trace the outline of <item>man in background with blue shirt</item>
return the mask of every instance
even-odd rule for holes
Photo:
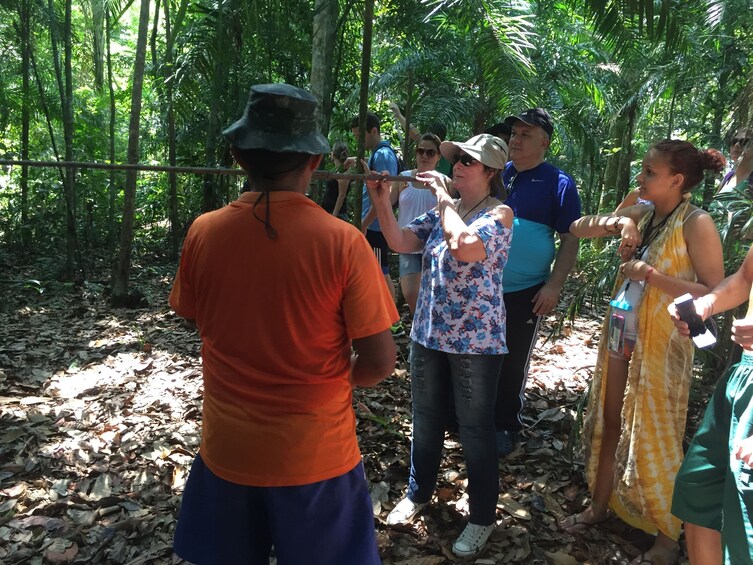
[[[389,257],[391,252],[383,235],[374,209],[372,209],[371,202],[364,182],[362,189],[361,229],[372,248],[381,266],[390,293],[394,301],[396,297],[395,288],[389,272]],[[372,112],[368,112],[366,121],[365,144],[365,149],[372,152],[368,162],[368,169],[381,172],[387,171],[389,175],[397,176],[399,167],[397,157],[388,140],[383,140],[381,136],[379,117]],[[351,129],[355,138],[359,139],[359,117],[355,116],[351,122]],[[394,336],[405,335],[399,320],[390,328]],[[355,163],[355,158],[350,157],[345,164],[346,169]]]
[[[580,199],[573,179],[564,172],[545,162],[544,158],[551,141],[553,126],[548,112],[542,108],[534,108],[506,118],[505,123],[513,128],[509,146],[509,161],[502,176],[507,192],[505,204],[511,207],[515,215],[512,241],[508,261],[503,272],[504,301],[507,313],[506,335],[509,352],[505,357],[501,370],[495,415],[499,456],[504,456],[513,451],[522,423],[521,417],[530,358],[536,339],[540,319],[554,309],[568,275],[576,262],[579,240],[569,232],[570,223],[581,216]],[[559,249],[555,249],[555,231],[559,236]]]

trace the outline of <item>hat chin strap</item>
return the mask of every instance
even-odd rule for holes
[[[271,211],[270,206],[270,190],[262,190],[262,196],[252,205],[252,213],[256,219],[264,224],[267,237],[272,240],[277,239],[277,231],[271,224],[270,215]],[[263,219],[256,214],[256,207],[262,199],[266,199],[265,206],[265,218]]]

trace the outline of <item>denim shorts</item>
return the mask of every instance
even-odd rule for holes
[[[407,254],[402,252],[399,256],[399,276],[402,277],[412,274],[421,273],[422,267],[422,253],[413,253]]]
[[[345,475],[310,484],[286,487],[259,487],[239,485],[219,478],[206,467],[201,456],[196,456],[183,495],[174,541],[174,551],[181,558],[199,565],[230,563],[241,563],[255,565],[269,565],[272,546],[279,565],[297,565],[303,563],[315,565],[341,565],[347,563],[377,565],[381,563],[377,547],[372,506],[361,462]]]

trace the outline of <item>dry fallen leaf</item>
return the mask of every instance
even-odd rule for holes
[[[53,565],[64,565],[72,562],[78,553],[78,547],[76,543],[58,538],[46,549],[44,556],[47,562]]]
[[[139,284],[149,285],[154,307],[133,311],[110,308],[101,292],[83,298],[79,292],[61,287],[32,299],[24,298],[12,315],[0,311],[0,468],[0,521],[11,518],[0,526],[0,561],[39,563],[49,550],[48,563],[105,563],[116,565],[168,565],[172,563],[172,538],[182,491],[201,438],[202,393],[200,343],[197,331],[186,329],[165,303],[174,268],[163,276],[142,278]],[[543,331],[532,360],[524,415],[526,426],[515,454],[499,461],[502,488],[496,528],[484,553],[473,561],[479,565],[540,562],[547,553],[564,560],[571,546],[575,558],[601,564],[636,553],[630,537],[635,531],[615,519],[609,523],[609,535],[601,535],[600,526],[578,542],[556,529],[554,518],[577,511],[587,496],[579,461],[565,456],[579,401],[587,387],[596,352],[584,342],[598,340],[600,321],[583,316],[574,322],[571,334],[545,342],[553,317],[542,320]],[[406,340],[398,341],[398,367],[392,377],[375,388],[354,390],[358,439],[376,513],[378,544],[385,565],[448,565],[460,562],[450,548],[468,519],[467,470],[458,433],[447,435],[434,498],[411,528],[387,528],[384,518],[406,491],[410,465],[412,403]]]
[[[423,557],[412,558],[397,562],[393,565],[439,565],[445,563],[446,561],[445,557],[441,556],[425,556]]]
[[[499,497],[497,506],[509,514],[516,518],[524,520],[531,520],[531,516],[529,511],[508,493],[506,493]]]
[[[564,498],[569,501],[572,502],[577,498],[579,491],[578,487],[574,485],[569,485],[562,490]]]
[[[555,564],[560,565],[578,565],[581,563],[571,556],[563,552],[560,551],[556,552],[545,552],[545,554],[550,561]]]

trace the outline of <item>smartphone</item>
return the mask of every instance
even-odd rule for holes
[[[617,314],[612,314],[610,320],[610,333],[609,350],[616,353],[621,354],[623,353],[624,345],[624,337],[625,321],[624,316]]]
[[[716,339],[714,335],[697,313],[695,309],[692,296],[688,293],[676,298],[674,302],[679,318],[688,324],[691,336],[697,347],[702,348],[710,347],[716,343]]]

